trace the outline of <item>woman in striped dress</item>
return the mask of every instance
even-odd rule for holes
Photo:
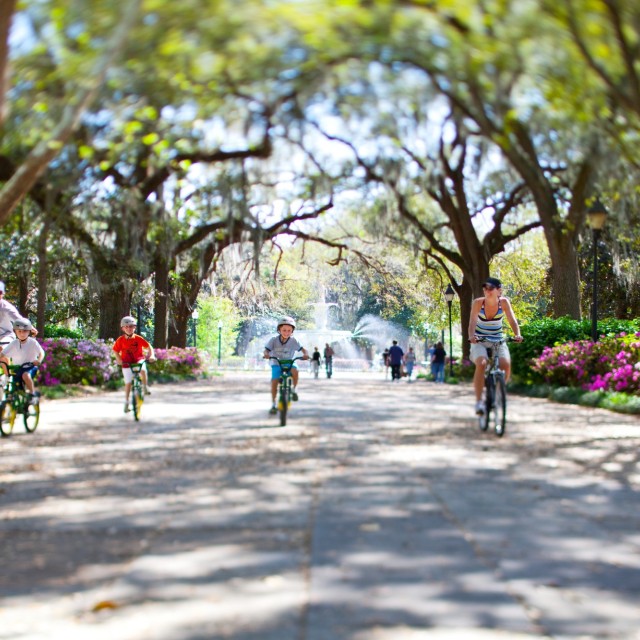
[[[469,326],[469,339],[471,343],[470,358],[476,365],[473,383],[476,399],[476,414],[481,415],[484,411],[484,406],[481,399],[484,383],[484,376],[488,357],[486,344],[478,343],[478,339],[483,339],[494,342],[499,342],[504,338],[503,329],[503,323],[505,316],[518,342],[522,340],[518,323],[508,298],[502,296],[502,285],[500,280],[489,276],[483,285],[484,296],[475,299],[472,305]],[[499,349],[500,367],[505,373],[505,380],[509,382],[511,369],[509,351],[506,344],[500,344]]]

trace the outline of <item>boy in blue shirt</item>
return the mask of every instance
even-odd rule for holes
[[[270,360],[272,368],[271,385],[272,406],[270,410],[271,415],[277,413],[276,400],[278,385],[281,374],[281,368],[277,361],[274,357],[280,360],[293,359],[298,351],[303,352],[303,359],[308,360],[309,356],[307,351],[292,335],[295,329],[296,324],[293,318],[287,316],[279,320],[277,327],[278,335],[273,337],[266,343],[263,357]],[[294,387],[292,391],[292,400],[297,401],[298,399],[297,388],[299,373],[295,363],[291,370]]]

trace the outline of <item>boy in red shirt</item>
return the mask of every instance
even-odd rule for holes
[[[124,316],[121,321],[121,328],[124,334],[118,338],[114,344],[113,349],[117,363],[122,366],[122,371],[125,384],[125,404],[124,409],[125,413],[129,411],[129,399],[133,376],[130,365],[148,360],[151,362],[155,361],[154,351],[151,345],[141,336],[135,333],[137,324],[136,319],[131,316]],[[142,364],[141,377],[146,394],[150,393],[147,376],[146,364]]]

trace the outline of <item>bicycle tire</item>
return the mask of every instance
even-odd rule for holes
[[[0,404],[0,431],[2,436],[6,437],[11,435],[15,422],[16,412],[12,404],[8,400],[3,400]]]
[[[141,386],[137,386],[132,389],[132,410],[135,421],[139,421],[141,417],[141,413],[142,407],[144,400],[144,395]]]
[[[290,382],[286,382],[281,384],[280,397],[278,407],[280,419],[280,426],[286,426],[287,421],[287,417],[290,400]]]
[[[28,433],[33,433],[37,428],[39,423],[40,411],[40,404],[27,403],[25,402],[24,410],[23,414],[23,418],[25,429]]]
[[[491,399],[493,396],[493,379],[491,376],[487,376],[484,381],[484,394],[482,401],[484,404],[484,412],[478,416],[478,426],[480,427],[480,431],[486,431],[489,427],[489,413],[491,410]]]
[[[495,392],[495,382],[493,376],[489,375],[485,379],[484,413],[479,417],[480,427],[481,431],[487,431],[491,423],[491,414]]]
[[[506,385],[503,375],[498,375],[495,380],[495,390],[493,407],[492,412],[492,421],[495,432],[498,437],[502,437],[506,430],[506,409],[507,405],[506,392]]]

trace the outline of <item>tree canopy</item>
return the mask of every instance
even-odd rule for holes
[[[582,316],[588,304],[590,234],[585,230],[586,209],[598,195],[612,213],[604,235],[609,254],[601,277],[609,280],[607,310],[622,317],[638,313],[637,224],[638,127],[640,112],[638,69],[640,8],[628,0],[478,3],[460,0],[363,3],[345,1],[186,0],[178,4],[149,0],[127,2],[42,0],[37,3],[4,2],[0,12],[0,204],[6,280],[23,313],[36,316],[39,325],[78,318],[87,332],[105,338],[117,336],[119,317],[133,310],[151,318],[155,346],[185,345],[189,319],[201,295],[223,295],[235,300],[248,318],[287,309],[303,316],[313,287],[293,292],[284,283],[286,270],[315,283],[320,273],[332,297],[352,300],[341,308],[344,322],[355,322],[366,308],[397,317],[414,328],[425,324],[431,303],[416,288],[451,282],[459,296],[463,332],[472,297],[489,273],[513,274],[512,291],[525,313]],[[533,260],[528,248],[536,244],[549,260]],[[317,247],[312,269],[301,268],[313,253]]]

